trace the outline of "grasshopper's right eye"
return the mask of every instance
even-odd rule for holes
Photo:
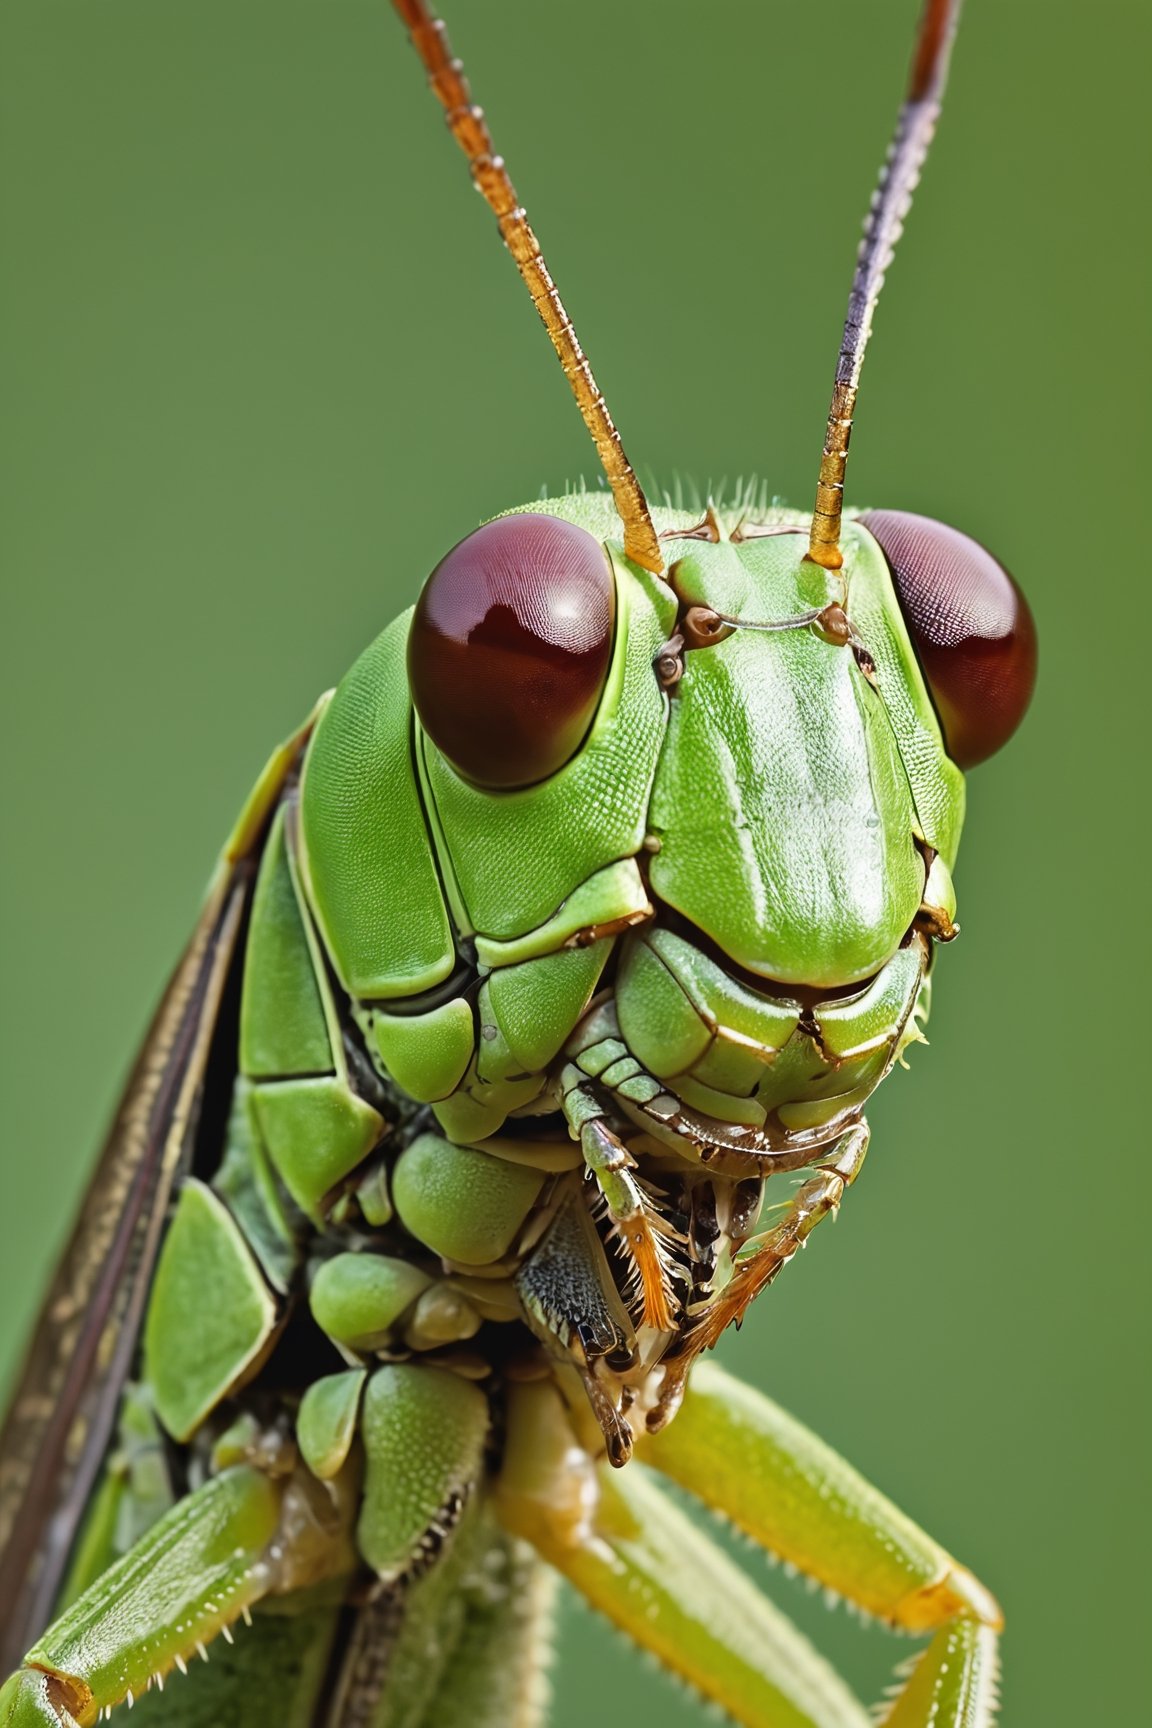
[[[1026,600],[1005,568],[977,541],[937,521],[907,512],[876,510],[858,518],[878,542],[887,558],[902,611],[939,716],[949,754],[961,769],[970,768],[1000,749],[1018,727],[1031,697],[1036,675],[1037,643],[1034,623]]]
[[[590,727],[603,692],[611,656],[615,606],[615,580],[603,545],[583,528],[547,515],[526,513],[500,518],[481,527],[450,551],[428,578],[415,611],[407,650],[411,695],[425,732],[463,776],[478,786],[504,791],[533,784],[556,772],[575,755]]]

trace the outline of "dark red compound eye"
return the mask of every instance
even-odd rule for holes
[[[430,574],[417,605],[409,638],[408,674],[415,707],[426,733],[465,778],[484,788],[510,789],[533,784],[556,772],[575,755],[593,720],[606,680],[611,654],[615,606],[614,577],[603,545],[584,529],[546,515],[524,513],[491,521],[458,544]]]
[[[971,538],[935,520],[905,512],[880,510],[864,514],[858,520],[877,539],[887,558],[901,607],[937,710],[950,756],[963,770],[972,767],[1002,747],[1016,729],[1028,705],[1035,682],[1037,654],[1036,632],[1029,606],[1011,576],[987,550]]]

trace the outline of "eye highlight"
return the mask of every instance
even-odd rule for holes
[[[465,778],[484,788],[506,790],[532,785],[556,772],[576,754],[592,722],[605,685],[611,655],[615,610],[615,583],[602,543],[582,528],[550,516],[526,513],[497,519],[476,530],[449,552],[428,578],[414,613],[408,648],[408,674],[413,700],[425,732]]]
[[[1027,708],[1036,678],[1037,648],[1035,625],[1026,600],[1007,570],[977,541],[935,520],[906,512],[880,510],[864,514],[858,520],[880,544],[889,564],[900,605],[937,710],[949,754],[962,770],[976,765],[1002,747],[1017,728]]]

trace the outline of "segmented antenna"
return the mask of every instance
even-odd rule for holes
[[[845,468],[860,375],[875,307],[937,123],[961,0],[926,0],[919,28],[907,95],[899,113],[896,130],[866,222],[856,264],[830,408],[807,557],[826,568],[839,569],[843,561],[839,545]]]
[[[420,0],[392,0],[429,75],[430,86],[445,109],[448,126],[468,160],[472,178],[489,205],[550,338],[597,450],[623,524],[625,555],[655,574],[663,570],[663,560],[645,496],[623,449],[621,441],[501,157],[496,154],[482,109],[473,103],[461,62],[453,56],[444,25]]]

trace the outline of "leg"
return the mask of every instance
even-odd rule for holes
[[[503,1524],[535,1547],[595,1607],[658,1661],[745,1728],[870,1728],[867,1712],[797,1628],[758,1591],[747,1574],[662,1493],[654,1474],[636,1463],[616,1474],[581,1451],[558,1391],[545,1382],[514,1387],[509,1403],[508,1445],[494,1505]]]
[[[351,1570],[356,1558],[347,1541],[347,1517],[301,1476],[278,1482],[243,1464],[213,1477],[167,1512],[136,1545],[78,1598],[27,1654],[24,1667],[0,1691],[1,1728],[52,1728],[73,1723],[88,1728],[122,1701],[132,1702],[174,1667],[182,1668],[218,1635],[231,1641],[231,1626],[264,1597]]]
[[[420,1728],[538,1728],[548,1696],[547,1680],[556,1578],[528,1546],[509,1537],[485,1509],[463,1543],[449,1584],[452,1599],[445,1604],[443,1587],[434,1623],[438,1629],[448,1617],[455,1621],[451,1651],[440,1669],[420,1721]],[[432,1603],[419,1606],[425,1622],[410,1628],[407,1620],[401,1639],[423,1673],[434,1634],[428,1621]],[[389,1684],[402,1706],[410,1708],[411,1693],[399,1677]]]
[[[539,1728],[547,1712],[557,1578],[526,1545],[505,1538],[502,1546],[492,1551],[485,1573],[472,1579],[473,1591],[457,1651],[442,1680],[423,1728]]]
[[[697,1364],[677,1419],[663,1431],[645,1438],[640,1456],[727,1517],[756,1542],[859,1607],[902,1631],[935,1634],[883,1720],[898,1728],[987,1728],[995,1711],[996,1635],[1003,1623],[997,1603],[976,1579],[820,1440],[764,1397],[710,1364]]]
[[[325,1728],[537,1728],[545,1687],[554,1578],[531,1550],[502,1531],[486,1507],[474,1503],[464,1514],[454,1544],[433,1569],[363,1606],[341,1652],[338,1676],[330,1679]],[[267,1714],[253,1716],[253,1722],[264,1723]]]

